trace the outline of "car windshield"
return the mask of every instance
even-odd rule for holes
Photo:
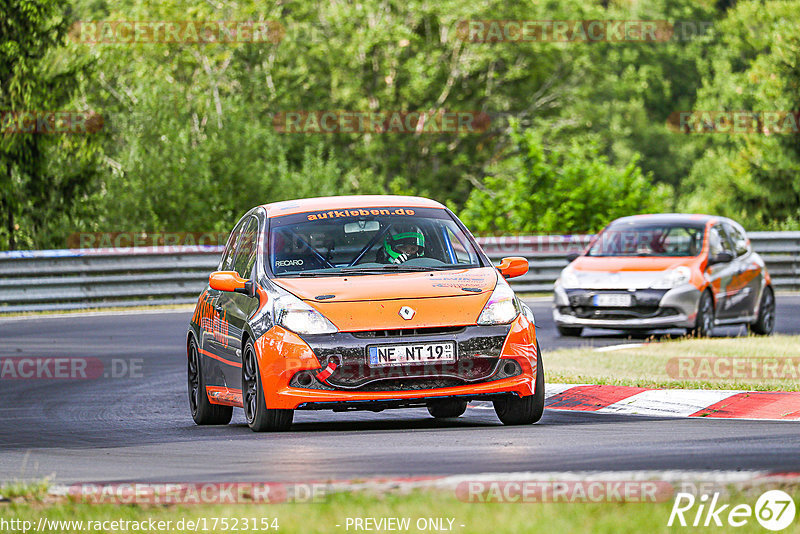
[[[481,260],[470,240],[448,213],[443,209],[391,207],[391,208],[350,209],[280,216],[271,219],[266,255],[267,263],[275,276],[322,276],[439,270],[481,266]]]
[[[685,257],[695,256],[699,254],[702,248],[703,238],[703,228],[678,225],[637,225],[624,224],[613,225],[600,234],[587,253],[588,256],[652,256]]]

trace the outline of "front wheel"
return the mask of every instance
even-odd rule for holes
[[[690,331],[691,335],[695,337],[710,337],[713,331],[715,319],[715,313],[713,299],[709,291],[704,291],[701,296],[698,308],[696,319],[695,328]]]
[[[242,367],[242,398],[245,415],[248,426],[255,432],[274,431],[286,431],[291,427],[294,411],[290,409],[267,409],[262,381],[253,343],[249,339],[244,348]]]
[[[775,310],[776,306],[774,294],[771,287],[767,286],[764,290],[759,308],[759,313],[756,322],[749,325],[750,331],[757,335],[772,335],[775,323]]]
[[[205,382],[196,342],[192,339],[189,343],[188,356],[188,389],[190,410],[194,421],[199,425],[224,425],[229,423],[232,417],[233,407],[213,404],[208,399]]]
[[[540,420],[542,416],[545,402],[545,388],[544,371],[542,363],[541,352],[537,343],[537,371],[534,394],[529,396],[521,397],[510,395],[494,401],[494,407],[497,415],[501,422],[506,425],[521,425],[532,424]]]

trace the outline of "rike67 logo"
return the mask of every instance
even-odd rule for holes
[[[721,526],[740,527],[745,525],[754,518],[762,527],[772,531],[780,531],[789,526],[794,520],[796,512],[795,504],[791,496],[780,490],[771,490],[762,494],[757,500],[754,507],[748,504],[739,504],[735,505],[719,503],[720,493],[714,493],[710,498],[708,494],[703,494],[697,497],[690,493],[677,492],[667,526],[677,525],[698,527]]]

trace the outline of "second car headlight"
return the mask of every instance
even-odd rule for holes
[[[566,289],[580,288],[580,280],[578,276],[572,269],[568,267],[562,271],[559,281],[562,287]]]
[[[680,266],[673,269],[665,271],[665,275],[660,279],[650,286],[655,289],[670,289],[689,282],[691,278],[691,271],[688,267]]]
[[[494,325],[507,324],[511,322],[516,318],[520,311],[515,294],[508,284],[503,280],[499,280],[489,299],[483,309],[477,321],[477,325]]]
[[[328,334],[338,332],[338,329],[324,316],[309,305],[293,295],[286,294],[280,296],[275,299],[273,304],[274,310],[275,324],[280,325],[298,334]]]

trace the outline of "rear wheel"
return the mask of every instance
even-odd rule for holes
[[[427,406],[430,415],[436,418],[455,418],[461,416],[466,411],[467,405],[467,400],[451,399],[442,399],[444,400],[430,402]]]
[[[567,326],[557,325],[557,329],[560,335],[564,337],[577,337],[581,336],[584,327]]]
[[[199,425],[221,425],[228,424],[232,417],[233,408],[229,406],[218,405],[210,403],[206,391],[206,385],[204,379],[198,349],[193,338],[189,343],[188,366],[188,389],[190,410],[195,423]]]
[[[767,285],[764,290],[759,308],[759,313],[756,322],[749,325],[750,331],[755,334],[760,335],[770,335],[773,333],[775,321],[775,310],[776,304],[774,294],[772,288]]]
[[[699,302],[695,328],[689,332],[695,337],[708,337],[712,335],[715,319],[715,313],[712,295],[709,291],[704,291]]]
[[[245,415],[248,426],[255,432],[274,431],[286,431],[291,427],[294,411],[285,409],[267,409],[264,392],[254,346],[251,340],[248,340],[244,348],[242,367],[242,398]]]
[[[545,400],[545,388],[544,371],[542,363],[541,353],[537,344],[537,371],[534,394],[529,396],[519,397],[511,395],[494,401],[494,407],[497,415],[501,422],[506,425],[523,425],[535,423],[541,419],[543,412]]]

